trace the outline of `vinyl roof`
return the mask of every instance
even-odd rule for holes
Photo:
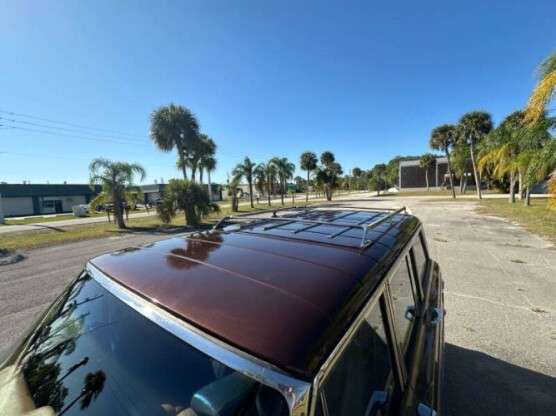
[[[414,217],[406,214],[397,214],[368,232],[371,243],[360,249],[362,229],[349,229],[333,239],[327,236],[346,228],[329,223],[371,222],[386,214],[379,212],[356,212],[345,217],[346,211],[322,211],[299,216],[300,220],[310,215],[311,220],[328,222],[297,233],[291,232],[308,226],[307,222],[270,220],[245,226],[235,230],[226,229],[160,241],[95,258],[90,262],[108,276],[184,320],[236,347],[303,378],[312,378],[371,295],[379,282],[421,223]]]

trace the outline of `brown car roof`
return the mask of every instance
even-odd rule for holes
[[[369,231],[370,246],[359,248],[362,229],[351,229],[332,239],[327,237],[342,228],[329,223],[338,222],[372,222],[386,214],[382,212],[353,212],[347,218],[344,211],[322,211],[311,216],[312,221],[326,221],[307,230],[293,234],[294,230],[304,227],[308,223],[272,220],[245,226],[238,230],[216,230],[191,236],[179,237],[135,247],[95,258],[91,262],[108,276],[187,322],[234,346],[303,378],[312,378],[371,295],[374,289],[413,234],[418,230],[420,222],[412,215],[398,214]]]

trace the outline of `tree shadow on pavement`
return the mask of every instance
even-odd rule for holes
[[[526,415],[530,416],[555,414],[556,404],[556,378],[511,364],[483,353],[463,348],[450,344],[445,345],[445,382],[443,388],[443,414],[449,416],[463,415],[518,416]]]

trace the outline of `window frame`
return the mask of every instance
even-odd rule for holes
[[[424,276],[426,276],[429,261],[430,257],[428,249],[422,228],[420,227],[418,235],[412,238],[411,249],[411,257],[413,272],[415,276],[415,280],[418,284],[418,287],[420,291],[420,298],[424,300],[424,288],[423,284]],[[425,257],[425,261],[421,275],[419,275],[419,269],[417,263],[414,246],[417,238],[423,250],[423,253]]]

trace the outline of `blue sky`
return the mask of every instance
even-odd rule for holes
[[[198,116],[203,130],[219,144],[216,181],[225,181],[227,172],[247,154],[257,163],[275,156],[286,156],[298,166],[301,152],[331,150],[346,170],[356,166],[365,169],[396,156],[427,153],[429,131],[441,123],[456,122],[463,113],[475,109],[490,111],[496,122],[525,104],[535,83],[534,71],[538,64],[556,48],[556,4],[553,0],[517,1],[513,0],[345,1],[111,1],[49,1],[0,0],[0,110],[119,132],[126,135],[84,129],[0,112],[0,124],[19,128],[0,128],[0,181],[43,183],[87,183],[89,161],[96,157],[138,162],[148,170],[147,182],[181,176],[175,165],[176,156],[158,151],[148,137],[148,116],[155,107],[174,102],[187,106]],[[61,128],[84,131],[81,135]]]

